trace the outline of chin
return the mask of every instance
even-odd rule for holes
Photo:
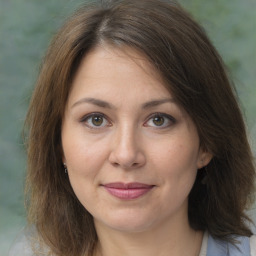
[[[152,218],[150,218],[144,215],[133,214],[117,216],[116,214],[110,218],[106,218],[102,220],[95,221],[96,227],[99,226],[103,225],[110,229],[122,232],[133,233],[138,233],[146,231],[152,228],[153,224]]]

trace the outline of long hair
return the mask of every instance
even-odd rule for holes
[[[202,28],[176,3],[160,0],[124,0],[107,3],[83,6],[67,21],[54,38],[43,61],[38,80],[31,101],[26,122],[28,130],[28,150],[27,197],[29,222],[35,226],[40,239],[54,255],[70,256],[91,255],[97,242],[97,238],[92,217],[80,203],[74,193],[67,176],[64,171],[62,161],[61,128],[64,110],[74,76],[83,57],[92,49],[102,44],[110,45],[120,49],[127,46],[138,51],[144,55],[162,77],[165,85],[178,102],[188,113],[196,125],[202,147],[213,155],[213,159],[208,166],[199,170],[194,186],[189,196],[189,205],[188,214],[191,227],[198,230],[206,230],[216,238],[232,241],[233,235],[243,235],[248,236],[252,233],[246,224],[249,219],[245,212],[246,207],[250,205],[253,198],[255,173],[252,154],[248,142],[244,123],[232,85],[227,76],[222,60]]]

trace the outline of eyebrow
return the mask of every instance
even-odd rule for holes
[[[82,98],[73,104],[71,108],[72,108],[83,103],[88,103],[104,108],[115,109],[116,107],[112,104],[102,100],[94,98]],[[171,103],[175,103],[175,100],[172,98],[166,98],[162,99],[152,100],[143,104],[142,105],[142,109],[146,109],[150,108],[166,103],[170,102]]]
[[[102,100],[94,98],[83,98],[73,104],[72,107],[72,108],[83,103],[88,103],[104,108],[108,108],[112,109],[116,108],[112,104]]]
[[[164,99],[154,100],[147,102],[142,105],[142,108],[145,109],[153,107],[166,103],[175,103],[176,101],[172,98],[166,98]]]

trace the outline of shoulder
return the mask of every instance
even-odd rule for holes
[[[22,235],[19,235],[15,242],[13,244],[9,252],[8,256],[34,256],[31,245],[30,240],[25,234],[20,234]]]
[[[38,234],[33,227],[30,229],[24,229],[17,237],[10,249],[8,256],[35,256],[39,255],[41,256],[45,255],[49,255],[49,251],[46,246],[42,245],[42,242],[39,242]]]
[[[250,237],[250,244],[251,252],[251,256],[256,256],[256,235],[254,235]]]
[[[256,236],[249,237],[239,236],[235,238],[238,242],[235,247],[233,244],[232,244],[228,242],[216,239],[214,239],[210,234],[208,238],[207,252],[207,256],[217,256],[215,255],[224,256],[256,256]]]

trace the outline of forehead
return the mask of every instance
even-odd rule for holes
[[[137,68],[137,71],[142,71],[146,74],[152,79],[159,80],[163,83],[162,78],[159,73],[149,59],[145,54],[137,50],[127,46],[117,47],[111,45],[105,44],[101,44],[88,52],[83,59],[79,67],[78,72],[82,69],[90,69],[90,72],[97,65],[98,75],[100,75],[100,71],[106,71],[99,68],[103,67],[106,65],[111,65],[117,62],[119,67],[116,74],[120,75],[122,67],[124,72],[126,73],[130,71],[135,71],[135,68]]]
[[[152,93],[160,97],[170,97],[170,92],[164,85],[163,80],[157,71],[144,55],[137,51],[129,48],[124,48],[120,49],[105,45],[103,46],[97,47],[90,51],[82,60],[73,81],[69,99],[70,98],[71,101],[83,94],[95,94],[91,96],[104,95],[104,97],[113,96],[114,93],[125,94],[133,92],[144,96],[145,97],[152,97]]]

